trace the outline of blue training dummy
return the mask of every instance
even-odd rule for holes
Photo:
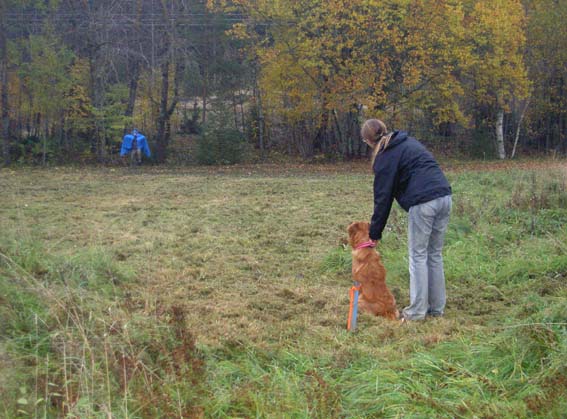
[[[126,134],[123,139],[120,154],[120,156],[125,156],[130,154],[131,159],[131,163],[135,163],[140,165],[142,161],[142,150],[147,157],[151,156],[150,150],[145,136],[140,133],[135,129],[134,129],[131,134]]]

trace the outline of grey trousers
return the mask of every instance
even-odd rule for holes
[[[403,310],[403,316],[409,320],[419,320],[424,319],[426,315],[437,316],[443,315],[446,301],[445,282],[442,253],[443,244],[452,205],[452,199],[450,195],[411,207],[409,211],[408,240],[410,284],[410,305]]]
[[[142,159],[141,153],[141,149],[139,148],[136,149],[131,151],[130,158],[130,164],[132,165],[137,164],[141,164],[141,157]]]

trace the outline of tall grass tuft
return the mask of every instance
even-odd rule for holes
[[[349,274],[352,268],[352,260],[351,251],[349,247],[345,245],[341,245],[333,249],[326,254],[321,264],[321,270],[326,273],[341,274]]]
[[[5,394],[12,394],[13,403],[0,396],[0,409],[9,417],[52,417],[58,412],[69,418],[191,417],[199,412],[199,395],[203,370],[203,363],[191,334],[186,328],[183,310],[173,306],[159,316],[131,314],[128,309],[128,299],[119,285],[125,285],[133,276],[133,271],[123,269],[102,248],[90,248],[71,257],[54,256],[44,251],[38,241],[23,242],[4,240],[0,249],[0,293],[2,300],[2,319],[3,353],[20,364],[17,380],[3,384]]]

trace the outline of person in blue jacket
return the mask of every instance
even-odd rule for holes
[[[411,320],[421,320],[428,316],[443,316],[446,302],[445,281],[442,253],[443,244],[452,205],[451,188],[439,165],[431,154],[420,142],[403,131],[388,132],[385,124],[377,119],[370,119],[365,122],[361,130],[362,139],[373,149],[374,195],[374,209],[370,224],[370,240],[375,241],[381,240],[394,198],[404,210],[408,212],[408,240],[410,287],[410,304],[400,314],[402,321]]]
[[[123,139],[121,149],[120,156],[130,155],[130,160],[131,164],[137,163],[139,166],[142,162],[142,151],[147,157],[151,156],[150,150],[145,136],[140,133],[135,129],[134,129],[131,134],[126,134]]]

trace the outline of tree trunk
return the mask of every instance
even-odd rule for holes
[[[292,126],[291,124],[292,140],[292,141],[287,140],[287,150],[288,156],[291,156],[292,154],[292,143],[295,144],[296,144],[296,131],[295,124],[293,124]]]
[[[167,114],[169,83],[169,68],[170,64],[168,59],[162,65],[162,74],[161,93],[160,110],[158,119],[157,136],[157,141],[156,158],[159,163],[163,163],[166,158],[167,146],[168,138],[166,138],[166,126],[168,118]]]
[[[232,103],[233,113],[235,125],[235,129],[238,130],[239,130],[238,116],[237,104],[235,91],[233,89],[232,92]]]
[[[1,110],[1,116],[2,128],[1,132],[2,138],[2,160],[6,166],[10,163],[10,126],[8,107],[8,67],[7,62],[8,58],[7,49],[7,42],[5,30],[6,26],[4,21],[5,11],[5,1],[0,0],[0,56],[1,96],[0,102]]]
[[[60,116],[59,128],[58,137],[58,160],[60,163],[63,159],[68,157],[67,148],[65,148],[66,153],[62,153],[62,151],[64,146],[65,134],[64,136],[65,128],[65,116],[64,111],[61,111]],[[65,156],[62,155],[65,154]]]
[[[16,138],[21,139],[23,135],[25,116],[24,118],[23,101],[22,81],[18,80],[19,85],[18,88],[18,98],[17,103],[18,101],[17,110],[17,131],[15,134]]]
[[[529,97],[525,103],[520,115],[516,131],[514,143],[512,152],[510,158],[512,160],[515,156],[517,146],[520,134],[521,125],[526,111],[528,107],[530,101]]]
[[[140,72],[140,65],[138,60],[134,60],[133,65],[129,87],[129,94],[127,106],[124,114],[127,120],[124,129],[124,134],[131,129],[133,124],[132,120],[134,109],[137,93],[138,84]]]
[[[342,155],[344,157],[348,155],[348,147],[345,143],[343,134],[337,113],[335,109],[332,110],[337,133],[337,138],[338,136],[337,142],[339,146],[338,148]]]
[[[169,103],[169,80],[170,62],[168,58],[162,65],[162,86],[160,106],[160,110],[158,119],[157,140],[156,158],[159,163],[165,162],[167,155],[167,150],[171,134],[171,127],[170,120],[179,100],[179,89],[184,69],[184,64],[181,57],[177,57],[177,61],[174,70],[175,71],[174,78],[173,95],[171,99],[171,103]]]
[[[207,102],[207,93],[208,95],[207,88],[207,83],[206,78],[207,76],[205,71],[203,77],[202,99],[202,124],[204,125],[206,122]]]
[[[264,159],[265,157],[265,149],[264,126],[264,119],[262,102],[261,97],[261,92],[258,88],[257,92],[258,98],[257,102],[258,108],[258,125],[259,145],[261,153],[261,158]]]
[[[101,76],[97,74],[98,68],[96,54],[97,54],[96,50],[89,49],[90,94],[93,105],[97,110],[101,110],[103,108],[104,96],[104,86]],[[94,119],[95,134],[91,141],[91,151],[96,155],[99,162],[103,162],[106,158],[106,140],[103,136],[103,126],[105,122],[100,120],[100,116],[96,115]]]
[[[39,138],[41,137],[41,113],[39,112],[37,112],[35,116],[35,119],[33,127],[32,136]],[[30,101],[31,99],[31,93],[30,95]]]
[[[47,142],[49,135],[49,121],[47,117],[47,115],[44,119],[45,126],[44,131],[43,139],[42,158],[42,165],[45,166],[47,162]]]
[[[165,162],[167,157],[167,150],[171,134],[171,128],[170,120],[171,116],[175,110],[179,97],[179,88],[183,71],[183,62],[177,50],[175,11],[173,8],[174,4],[169,2],[162,1],[161,5],[163,21],[166,29],[163,35],[160,57],[163,60],[161,66],[161,98],[159,106],[159,114],[157,122],[156,145],[156,160],[160,163]],[[169,81],[170,69],[172,61],[174,64],[174,78],[173,95],[169,104]]]
[[[246,127],[245,119],[244,104],[243,95],[241,91],[239,94],[239,103],[240,117],[242,132],[246,135],[248,135]]]
[[[498,157],[502,160],[506,158],[504,143],[503,123],[504,117],[504,111],[500,108],[497,113],[496,128],[496,139],[497,145]]]
[[[561,144],[561,148],[563,155],[565,155],[567,151],[567,136],[566,132],[567,124],[567,119],[564,113],[561,118]]]
[[[141,66],[139,58],[135,57],[130,57],[131,75],[129,83],[129,94],[127,106],[124,114],[127,120],[124,129],[124,134],[132,128],[133,128],[133,123],[132,119],[134,112],[135,103],[137,95],[137,90],[139,81]],[[139,41],[142,9],[142,4],[141,0],[138,0],[136,7],[136,20],[134,24],[136,40],[136,47],[138,47],[140,40]]]
[[[322,152],[326,152],[326,144],[329,143],[329,128],[330,124],[329,120],[330,116],[330,112],[327,108],[328,104],[324,95],[323,100],[321,113],[319,119],[319,123],[318,128],[313,139],[313,149]]]

